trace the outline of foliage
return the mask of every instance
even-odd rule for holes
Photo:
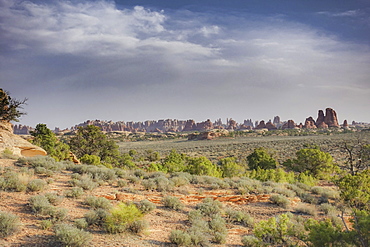
[[[184,206],[178,198],[173,196],[167,196],[162,199],[162,203],[163,203],[165,207],[175,210],[181,210]]]
[[[215,215],[220,214],[222,211],[222,203],[218,201],[216,201],[211,198],[205,198],[202,202],[196,205],[196,209],[200,211],[203,216],[212,217]]]
[[[56,240],[62,244],[63,246],[70,247],[81,247],[86,246],[88,245],[92,238],[91,234],[81,229],[79,229],[71,225],[65,224],[61,224],[55,227],[55,234]]]
[[[29,178],[28,176],[25,176],[12,171],[8,171],[3,174],[3,177],[0,177],[0,188],[1,190],[10,191],[14,191],[18,192],[25,191],[27,187],[26,186],[28,182]]]
[[[297,158],[294,161],[293,169],[298,172],[303,172],[307,171],[315,177],[320,178],[325,178],[331,174],[335,171],[336,167],[333,162],[333,157],[328,153],[321,151],[318,149],[305,148],[300,150],[296,154]]]
[[[253,226],[254,223],[254,219],[248,214],[242,211],[234,210],[232,209],[228,209],[225,211],[227,223],[228,222],[233,223],[243,224],[242,225],[249,227]]]
[[[349,205],[356,208],[361,209],[365,209],[370,210],[370,169],[365,171],[361,172],[354,175],[349,174],[339,179],[336,183],[340,190],[340,195],[343,200]]]
[[[9,93],[0,88],[0,121],[14,121],[18,122],[21,116],[27,114],[25,113],[20,111],[20,110],[24,104],[26,104],[27,99],[21,100],[17,100],[11,97],[10,97]]]
[[[218,163],[221,169],[222,173],[222,177],[236,177],[240,176],[245,173],[245,168],[242,166],[236,163],[236,159],[234,158],[232,158],[228,157],[230,158],[225,158],[221,159]]]
[[[163,171],[170,172],[170,173],[175,172],[180,172],[185,170],[186,168],[185,163],[186,159],[184,158],[187,157],[183,154],[178,153],[175,149],[172,149],[168,155],[163,159],[162,163],[162,167]]]
[[[80,158],[86,154],[91,155],[95,155],[100,157],[101,161],[112,164],[117,164],[118,162],[119,154],[118,147],[113,140],[109,140],[107,136],[101,131],[99,127],[92,125],[88,125],[84,127],[79,127],[75,136],[71,137],[69,144],[73,153]]]
[[[272,203],[277,205],[286,209],[287,208],[289,208],[290,204],[290,202],[288,198],[282,195],[272,195],[270,198],[270,200]]]
[[[35,180],[31,180],[27,185],[27,189],[30,191],[40,191],[44,189],[47,185],[47,184],[44,180],[40,179],[33,179]]]
[[[256,148],[251,154],[247,156],[248,165],[251,170],[260,168],[263,169],[272,169],[276,168],[277,164],[278,164],[276,160],[271,156],[265,148],[259,147],[261,148]]]
[[[69,190],[65,191],[65,195],[66,197],[77,198],[81,197],[84,193],[83,189],[80,187],[74,187]]]
[[[101,160],[99,156],[86,154],[84,155],[80,158],[81,163],[89,165],[99,165],[101,162]]]
[[[194,175],[206,175],[216,177],[221,177],[222,173],[219,167],[211,162],[210,160],[203,156],[199,157],[187,157],[186,161],[187,163],[186,171]]]
[[[15,233],[20,230],[20,222],[18,216],[15,215],[9,212],[1,211],[0,212],[0,237],[3,238],[7,237]]]
[[[117,233],[121,233],[127,230],[127,228],[129,224],[142,218],[142,214],[140,210],[133,204],[130,204],[120,203],[110,211],[110,213],[106,218],[104,224],[105,229],[107,232],[112,234]]]
[[[70,156],[69,151],[70,153],[70,149],[68,145],[64,143],[59,141],[55,134],[49,129],[47,128],[46,124],[37,124],[37,125],[34,131],[31,131],[31,134],[33,137],[32,143],[43,148],[48,154],[50,156],[57,160],[57,161],[64,160],[68,159]]]
[[[86,196],[84,203],[94,209],[99,209],[97,208],[105,209],[109,209],[112,207],[111,202],[107,199],[103,197],[89,196],[87,198]]]
[[[150,213],[152,211],[156,209],[156,205],[148,200],[146,199],[144,199],[139,202],[135,203],[138,209],[144,214]]]

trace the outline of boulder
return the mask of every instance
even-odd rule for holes
[[[39,155],[46,156],[47,152],[43,149],[37,146],[32,144],[26,140],[17,135],[13,134],[13,128],[11,123],[2,121],[0,123],[0,153],[7,149],[11,151],[14,155],[26,157],[31,157]]]

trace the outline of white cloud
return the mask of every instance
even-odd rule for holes
[[[0,41],[4,48],[1,55],[0,72],[5,80],[14,83],[7,86],[19,90],[14,84],[31,89],[27,93],[33,93],[35,98],[53,96],[52,100],[62,103],[64,99],[57,99],[59,94],[74,97],[62,106],[58,106],[60,112],[78,106],[83,107],[75,115],[96,111],[105,113],[105,103],[114,101],[115,105],[130,106],[125,114],[144,120],[147,114],[155,114],[147,107],[156,108],[161,116],[166,112],[170,118],[179,116],[179,111],[188,116],[193,112],[199,116],[203,114],[204,118],[233,117],[230,113],[241,114],[249,118],[247,111],[264,112],[271,115],[278,114],[280,110],[294,106],[290,111],[298,110],[300,102],[307,108],[327,107],[326,102],[341,104],[337,96],[343,94],[364,104],[368,98],[370,76],[368,70],[370,63],[369,47],[343,42],[332,36],[326,35],[309,26],[289,21],[280,16],[249,19],[248,15],[229,21],[226,14],[217,18],[224,18],[224,22],[214,22],[212,17],[205,14],[157,11],[138,6],[131,9],[118,9],[113,2],[97,1],[75,4],[65,1],[41,4],[3,0],[0,16],[4,20],[0,27]],[[95,104],[93,109],[87,109],[89,100]],[[263,109],[265,105],[274,106],[271,110]],[[249,103],[263,102],[261,106]],[[50,93],[40,96],[41,91]],[[204,115],[207,110],[212,116]],[[53,115],[50,107],[48,115]],[[123,116],[120,120],[130,120]]]

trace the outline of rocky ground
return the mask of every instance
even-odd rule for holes
[[[284,209],[269,202],[270,194],[254,194],[242,195],[234,189],[213,189],[199,185],[192,184],[179,187],[169,192],[148,191],[139,183],[129,183],[124,187],[118,187],[115,183],[111,184],[106,183],[91,191],[87,191],[81,198],[75,199],[66,197],[58,207],[68,209],[67,223],[73,224],[75,219],[82,218],[89,209],[83,202],[87,195],[101,196],[110,199],[113,205],[121,201],[126,202],[147,199],[156,204],[157,208],[143,217],[149,224],[149,228],[145,233],[140,235],[118,234],[108,234],[99,229],[89,229],[93,236],[90,246],[171,246],[169,239],[170,232],[175,229],[184,229],[188,226],[187,213],[206,197],[210,197],[222,202],[224,209],[230,208],[241,210],[249,214],[257,221],[269,218],[288,211],[293,212],[301,199],[294,197],[290,198],[291,202],[289,209]],[[0,246],[59,246],[54,237],[53,229],[42,230],[40,224],[44,217],[33,214],[27,204],[30,197],[48,192],[55,192],[63,196],[65,191],[71,188],[68,182],[71,178],[72,172],[64,170],[52,176],[53,182],[49,184],[47,188],[39,192],[0,192],[0,210],[12,213],[20,217],[22,225],[21,230],[15,234],[0,240]],[[228,234],[226,243],[218,246],[242,246],[241,237],[252,232],[251,228],[236,224],[227,223]],[[182,210],[177,211],[165,208],[160,200],[167,195],[177,196],[185,206]],[[3,170],[12,169],[18,171],[22,168],[14,165],[14,160],[6,159],[0,159],[0,165]],[[50,178],[35,175],[28,179],[40,178],[45,180]]]

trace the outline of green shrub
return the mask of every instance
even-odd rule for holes
[[[248,227],[252,227],[254,224],[254,219],[248,214],[244,212],[236,210],[231,209],[227,209],[225,212],[226,216],[226,220],[230,223],[236,223],[241,224]]]
[[[62,244],[64,246],[76,247],[80,247],[87,246],[90,242],[92,238],[91,234],[75,227],[71,225],[65,224],[61,224],[55,227],[55,234],[56,240]]]
[[[283,195],[287,197],[293,197],[297,194],[296,193],[289,189],[279,187],[275,187],[273,190],[273,192]]]
[[[277,162],[266,149],[261,147],[254,150],[255,151],[248,156],[247,157],[248,165],[251,170],[257,170],[258,168],[263,169],[275,169],[278,163]]]
[[[56,206],[62,203],[62,202],[64,198],[63,196],[60,196],[55,193],[45,193],[44,195],[47,199],[52,205]]]
[[[29,205],[32,211],[37,214],[44,215],[48,215],[53,209],[53,207],[48,200],[44,195],[37,195],[29,198]]]
[[[165,207],[175,210],[181,210],[184,206],[179,199],[179,198],[172,196],[167,196],[162,199],[162,203],[163,203]]]
[[[20,230],[20,222],[18,216],[15,215],[9,212],[1,211],[0,212],[0,237],[4,238],[9,236],[15,233]]]
[[[110,211],[110,214],[106,217],[104,225],[105,229],[107,232],[112,234],[117,233],[121,233],[127,230],[128,224],[138,220],[142,217],[142,214],[140,210],[133,204],[129,204],[129,205],[122,203],[120,203]]]
[[[54,224],[52,220],[48,219],[49,220],[42,220],[40,223],[40,225],[41,229],[46,230],[51,229],[53,225]]]
[[[101,160],[99,156],[86,154],[84,155],[80,158],[81,163],[91,165],[99,165],[101,162]]]
[[[317,211],[315,207],[302,204],[295,208],[295,210],[297,213],[305,214],[313,216],[316,216],[317,215]]]
[[[137,220],[130,223],[128,223],[127,228],[128,231],[135,234],[140,234],[144,232],[145,232],[146,229],[148,229],[149,225],[147,221],[143,220]]]
[[[102,208],[103,209],[110,209],[112,207],[111,202],[107,199],[103,197],[88,196],[87,198],[86,196],[84,203],[94,209]]]
[[[21,192],[26,190],[29,179],[29,177],[21,174],[19,174],[13,171],[8,171],[4,173],[2,179],[0,176],[0,188],[2,189],[0,190]]]
[[[65,208],[51,207],[49,214],[53,221],[63,221],[67,218],[68,212],[69,211]]]
[[[254,236],[250,235],[247,235],[242,238],[242,240],[243,246],[248,247],[260,247],[261,245],[260,240]]]
[[[120,187],[126,187],[127,185],[127,181],[120,179],[121,180],[117,180],[117,186]]]
[[[272,195],[270,198],[270,200],[272,203],[277,205],[286,209],[289,208],[290,204],[290,202],[288,198],[282,195]]]
[[[320,205],[320,210],[324,212],[326,215],[337,212],[338,211],[336,207],[328,203],[324,203]]]
[[[217,244],[223,244],[226,242],[227,232],[226,223],[224,219],[219,215],[215,215],[211,220],[209,223],[209,227],[211,236],[211,241]]]
[[[191,238],[189,234],[183,231],[179,230],[172,230],[169,237],[170,242],[179,246],[191,246],[192,244]]]
[[[76,219],[74,222],[75,227],[77,227],[79,229],[86,229],[89,225],[86,220],[85,218],[79,218],[81,219]]]
[[[1,158],[6,159],[10,159],[17,160],[19,158],[16,154],[15,156],[12,151],[7,148],[5,148],[1,154]]]
[[[196,205],[196,209],[199,210],[202,214],[203,215],[208,217],[212,217],[222,212],[222,203],[218,201],[216,201],[211,198],[205,198],[202,202]]]
[[[87,222],[88,226],[94,225],[99,226],[103,226],[106,219],[109,213],[109,212],[103,209],[99,209],[95,210],[91,210],[87,212],[84,216],[85,221]]]
[[[242,166],[236,163],[236,158],[223,158],[218,163],[221,168],[222,173],[222,177],[239,177],[243,174],[245,173],[245,168]]]
[[[156,209],[156,205],[148,200],[146,199],[143,200],[139,202],[135,203],[138,209],[144,214],[150,213],[152,211]]]
[[[174,176],[176,177],[172,177],[171,180],[170,180],[175,187],[178,187],[190,184],[190,181],[184,176]]]
[[[211,162],[210,160],[203,156],[199,157],[187,157],[186,162],[187,162],[186,171],[194,175],[205,175],[215,177],[220,177],[222,176],[222,172],[220,168],[216,165]]]
[[[66,197],[77,198],[81,197],[84,193],[83,189],[79,187],[75,187],[71,189],[66,191],[65,194]]]
[[[30,191],[42,191],[47,185],[47,184],[44,180],[40,179],[33,179],[35,180],[31,180],[27,185],[27,189]]]
[[[92,190],[99,186],[98,185],[98,184],[92,180],[89,176],[85,175],[83,175],[80,180],[76,180],[74,186],[80,187],[85,190]]]

